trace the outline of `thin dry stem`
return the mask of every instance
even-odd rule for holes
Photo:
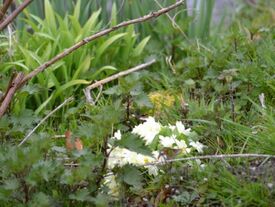
[[[153,162],[147,164],[144,166],[153,165],[162,165],[166,163],[169,163],[183,161],[197,160],[212,159],[220,159],[237,158],[275,158],[275,155],[265,154],[220,154],[218,155],[208,155],[189,157],[183,158],[169,159],[164,161],[166,162],[161,161]]]
[[[132,68],[118,73],[101,80],[94,83],[90,85],[84,89],[84,93],[88,102],[91,103],[93,103],[90,93],[91,90],[95,88],[99,87],[109,82],[119,78],[123,76],[125,76],[129,74],[143,69],[155,63],[157,61],[154,59],[146,63],[144,63]]]
[[[12,4],[13,0],[6,0],[1,8],[0,13],[0,22],[2,22],[3,18],[5,15],[7,11],[11,4]]]
[[[67,99],[53,110],[49,113],[29,132],[24,139],[20,142],[18,146],[20,146],[25,142],[26,142],[29,137],[35,132],[40,125],[41,125],[53,114],[65,105],[72,101],[73,99],[73,97],[71,97]]]
[[[5,20],[0,23],[0,31],[1,31],[7,27],[22,11],[34,0],[25,0],[22,4],[17,7]]]

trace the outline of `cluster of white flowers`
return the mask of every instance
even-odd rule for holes
[[[115,198],[119,196],[119,186],[115,179],[116,178],[115,175],[111,174],[107,175],[104,179],[104,183],[107,187],[108,185],[109,191],[110,189],[109,194],[111,195],[115,197]]]
[[[146,164],[152,163],[158,161],[159,153],[156,151],[152,153],[153,155],[154,156],[149,156],[134,152],[124,148],[116,147],[110,152],[110,153],[108,161],[108,167],[109,169],[113,169],[116,166],[123,166],[127,164],[131,164],[137,166],[145,166],[145,168],[147,168],[150,175],[155,175],[155,177],[158,173],[158,171],[156,167],[152,165],[148,165]]]
[[[129,150],[125,148],[118,147],[110,148],[108,162],[108,168],[112,169],[116,166],[122,167],[127,164],[138,166],[143,166],[147,169],[149,174],[154,176],[158,175],[159,171],[158,167],[155,165],[148,165],[148,164],[161,161],[165,161],[163,157],[160,155],[163,148],[173,149],[180,150],[180,154],[183,155],[187,154],[195,150],[200,153],[202,153],[205,146],[199,142],[193,140],[189,137],[191,133],[191,128],[185,128],[184,124],[180,121],[177,121],[175,125],[163,126],[152,117],[149,117],[145,119],[144,123],[138,125],[133,128],[132,133],[140,136],[144,140],[146,145],[150,146],[155,138],[158,138],[158,151],[152,152],[152,156],[145,155]],[[117,193],[116,189],[117,185],[114,177],[109,177],[106,181],[106,185],[110,188],[113,194]],[[118,130],[111,139],[117,140],[121,140],[122,135],[120,130]],[[166,131],[165,135],[162,134],[162,130]]]
[[[146,144],[146,145],[150,145],[157,135],[159,135],[159,140],[161,145],[166,148],[177,149],[179,149],[186,153],[190,153],[193,147],[197,152],[202,153],[205,146],[201,144],[201,143],[197,141],[189,140],[189,148],[186,142],[184,140],[178,139],[178,136],[182,134],[188,137],[191,133],[191,129],[189,128],[185,128],[184,124],[180,121],[177,121],[175,125],[162,126],[160,123],[156,122],[154,118],[152,117],[148,117],[145,121],[145,122],[135,127],[134,128],[132,132],[133,133],[138,135],[145,140]],[[169,128],[172,132],[170,136],[163,136],[159,134],[162,128]]]
[[[147,145],[151,144],[157,134],[159,134],[159,133],[161,129],[161,124],[155,121],[156,120],[152,117],[148,117],[143,124],[137,125],[139,126],[134,127],[132,133],[136,134],[143,138],[145,141]]]

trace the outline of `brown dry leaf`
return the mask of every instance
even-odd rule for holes
[[[69,151],[73,150],[74,147],[71,141],[71,132],[72,131],[68,130],[65,132],[66,142],[66,149]]]
[[[80,138],[76,138],[75,141],[74,145],[77,150],[79,151],[83,150],[83,144]]]

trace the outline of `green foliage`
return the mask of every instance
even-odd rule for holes
[[[128,164],[111,169],[107,169],[109,154],[114,147],[124,148],[143,155],[152,156],[152,150],[158,149],[159,138],[155,139],[149,148],[138,135],[131,133],[133,128],[139,124],[141,119],[152,114],[152,104],[147,96],[149,92],[169,91],[165,96],[166,100],[173,96],[172,106],[166,107],[158,118],[161,123],[172,124],[179,120],[196,132],[190,136],[206,145],[204,154],[262,153],[275,155],[275,121],[274,110],[275,90],[274,5],[273,1],[260,1],[256,4],[239,3],[231,24],[225,24],[225,32],[218,26],[211,24],[214,1],[193,1],[197,12],[188,12],[186,3],[177,10],[169,13],[179,26],[180,30],[165,15],[153,22],[120,30],[86,45],[40,74],[17,93],[8,113],[0,121],[0,200],[1,206],[182,206],[271,206],[275,203],[274,178],[274,159],[232,159],[195,161],[167,163],[159,167],[159,173],[156,177],[148,173],[148,168]],[[4,91],[14,70],[27,73],[85,37],[124,20],[141,16],[160,7],[152,1],[125,1],[123,5],[118,0],[109,5],[108,0],[94,1],[65,1],[36,0],[17,22],[25,21],[15,35],[2,33],[0,37],[0,90]],[[145,56],[153,56],[159,61],[150,70],[132,74],[105,85],[97,105],[90,105],[85,102],[82,88],[94,81],[102,79],[142,62]],[[23,146],[16,146],[41,118],[67,97],[72,95],[76,98],[74,104],[64,107],[61,111],[42,124]],[[71,131],[73,142],[78,138],[82,141],[84,150],[68,150],[65,139],[59,138],[67,130]],[[159,158],[167,157],[171,158],[188,156],[183,153],[163,147]],[[115,130],[120,130],[123,136],[118,140],[113,139]],[[172,129],[168,127],[160,132],[162,136],[168,136]],[[175,2],[174,0],[158,1],[164,6]],[[183,134],[179,139],[189,142]],[[107,184],[107,178],[111,178],[111,182]],[[93,95],[99,92],[94,90]]]
[[[29,86],[29,90],[23,89],[25,93],[19,96],[18,105],[35,110],[37,115],[46,109],[51,109],[67,97],[74,94],[82,94],[81,89],[86,85],[96,80],[101,79],[114,73],[132,67],[142,60],[143,55],[142,52],[150,37],[145,38],[138,44],[138,36],[135,32],[133,27],[130,26],[122,31],[111,34],[83,47],[77,51],[58,62],[32,80]],[[30,13],[25,13],[26,16],[25,21],[30,26],[29,30],[23,30],[19,36],[19,43],[14,55],[10,61],[7,61],[1,66],[0,71],[9,74],[13,67],[19,70],[29,72],[72,45],[86,37],[102,29],[102,23],[99,19],[101,14],[101,10],[96,11],[91,14],[85,23],[80,23],[81,1],[77,3],[72,14],[66,14],[63,18],[55,11],[54,11],[50,1],[46,0],[44,5],[45,13],[45,19],[42,19]],[[34,91],[34,87],[39,90]],[[30,98],[26,99],[29,94]]]

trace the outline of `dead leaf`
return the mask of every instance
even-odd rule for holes
[[[71,140],[71,132],[72,131],[68,130],[65,132],[66,142],[66,149],[69,151],[73,150],[74,147]]]
[[[74,144],[75,148],[79,151],[83,150],[83,144],[80,138],[76,138]]]

